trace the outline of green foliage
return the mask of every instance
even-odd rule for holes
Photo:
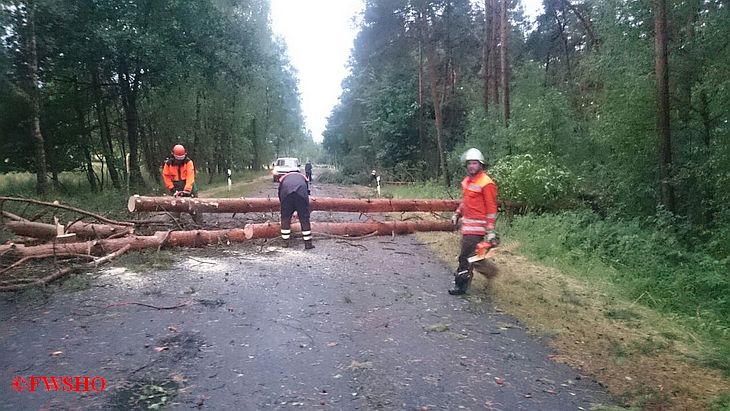
[[[199,168],[221,173],[227,169],[259,169],[278,155],[296,154],[308,146],[308,154],[316,153],[311,135],[304,131],[296,77],[286,55],[286,48],[275,39],[270,27],[269,6],[266,0],[241,1],[189,0],[166,2],[127,1],[123,2],[70,0],[62,3],[43,0],[2,2],[0,17],[6,34],[0,43],[0,123],[0,172],[34,170],[32,143],[28,137],[31,124],[28,39],[34,34],[39,60],[41,106],[40,121],[50,173],[85,169],[91,186],[98,186],[101,178],[96,162],[103,162],[116,188],[123,186],[125,156],[131,152],[130,165],[134,176],[141,165],[149,177],[159,180],[159,167],[175,143],[183,143]],[[31,16],[35,24],[33,33],[26,23]]]
[[[688,249],[685,239],[675,227],[680,223],[665,213],[643,218],[623,219],[614,218],[602,219],[594,213],[583,211],[536,216],[532,215],[515,218],[510,232],[522,242],[526,250],[538,257],[556,259],[572,264],[591,265],[591,259],[613,269],[600,273],[615,283],[624,287],[632,298],[646,297],[644,303],[662,310],[696,317],[697,325],[710,331],[730,335],[730,273],[726,264],[714,258],[705,252]]]
[[[529,208],[544,210],[563,208],[575,202],[577,179],[550,154],[538,155],[525,154],[504,157],[489,169],[490,174],[495,180],[499,188],[500,197],[526,204]]]
[[[449,199],[458,199],[461,195],[461,189],[459,184],[449,188],[444,187],[443,183],[435,180],[428,180],[430,181],[421,182],[417,184],[407,185],[387,185],[383,188],[382,192],[386,195],[398,198],[417,198],[432,199],[436,198]]]
[[[709,404],[709,410],[714,411],[730,411],[730,393],[719,396],[711,400]]]
[[[352,174],[346,174],[342,172],[329,170],[325,170],[314,176],[316,183],[343,184],[349,185],[350,184],[358,184],[363,185],[368,183],[369,173],[363,171]]]

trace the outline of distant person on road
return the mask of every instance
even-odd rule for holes
[[[378,175],[376,171],[376,170],[373,169],[371,172],[368,185],[371,186],[372,186],[374,182],[377,186]]]
[[[284,241],[284,247],[288,247],[291,235],[291,221],[294,211],[297,212],[301,227],[302,235],[305,246],[305,250],[313,249],[310,219],[309,196],[310,192],[309,187],[309,181],[306,176],[297,171],[290,171],[279,178],[278,194],[281,208],[281,236]]]
[[[163,181],[170,194],[177,197],[196,197],[198,190],[195,181],[195,169],[193,161],[187,155],[185,147],[181,144],[177,144],[172,148],[171,156],[165,161],[162,172]]]
[[[461,249],[458,259],[459,264],[455,276],[455,287],[449,290],[450,295],[460,295],[466,293],[472,279],[473,274],[469,267],[468,258],[475,254],[477,245],[486,237],[487,241],[495,245],[499,242],[495,230],[495,224],[497,216],[497,187],[493,180],[485,173],[486,162],[483,155],[477,148],[471,148],[462,155],[462,161],[466,167],[467,175],[462,181],[463,200],[452,218],[452,222],[457,225],[460,219],[462,220],[461,231],[462,235],[461,244]]]
[[[308,159],[305,165],[305,174],[310,183],[311,181],[312,183],[312,165],[310,160]]]

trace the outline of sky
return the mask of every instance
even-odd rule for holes
[[[341,93],[341,82],[348,75],[347,63],[357,30],[353,19],[362,12],[365,0],[270,0],[272,25],[275,35],[282,37],[286,43],[292,64],[298,72],[299,88],[302,99],[302,108],[307,128],[311,130],[315,142],[321,142],[327,119],[336,104]],[[534,18],[541,9],[541,0],[522,0],[527,15]]]

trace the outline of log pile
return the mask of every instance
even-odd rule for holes
[[[6,197],[0,197],[0,209],[5,201],[26,202],[36,205],[73,212],[83,215],[80,219],[64,225],[59,224],[56,218],[53,224],[34,221],[3,210],[1,215],[6,229],[16,235],[30,240],[9,242],[0,246],[0,262],[6,268],[0,268],[0,291],[12,291],[44,284],[83,268],[95,267],[128,251],[150,249],[159,250],[165,247],[200,247],[208,245],[240,243],[256,239],[279,238],[281,225],[272,222],[248,224],[241,228],[210,230],[187,230],[178,224],[179,230],[146,232],[140,228],[149,226],[149,221],[117,221],[83,210],[59,204]],[[129,210],[134,212],[151,211],[202,213],[233,213],[279,211],[278,199],[263,198],[237,199],[200,199],[132,196],[128,204]],[[316,235],[356,238],[404,234],[426,231],[451,231],[455,228],[449,220],[345,222],[339,223],[312,222],[312,231]],[[459,202],[452,200],[411,200],[320,198],[310,198],[312,210],[367,213],[390,212],[434,212],[455,210]],[[6,281],[3,276],[29,262],[52,260],[54,265],[87,259],[85,264],[63,268],[39,278],[13,278]],[[302,231],[298,223],[291,225],[294,233]],[[96,222],[81,222],[83,218],[93,218]]]

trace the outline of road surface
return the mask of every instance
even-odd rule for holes
[[[174,260],[168,267],[153,268],[143,265],[107,267],[86,282],[76,277],[40,290],[0,296],[0,409],[159,409],[182,410],[194,409],[409,410],[577,410],[612,402],[602,387],[580,372],[552,361],[547,345],[510,316],[495,311],[486,294],[455,298],[445,292],[452,282],[448,263],[437,258],[412,236],[368,238],[364,240],[318,239],[314,250],[304,252],[301,240],[288,250],[277,246],[277,241],[194,250],[179,249],[162,254]],[[40,380],[34,392],[17,392],[13,386],[15,376],[101,376],[105,382],[103,391],[57,392]],[[350,189],[317,184],[312,195],[347,195]],[[274,182],[256,195],[276,195]],[[328,219],[327,213],[316,213],[316,219]],[[145,259],[160,258],[151,252]],[[339,218],[364,218],[354,215]]]

